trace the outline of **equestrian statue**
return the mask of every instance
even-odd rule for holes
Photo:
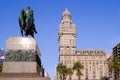
[[[19,23],[20,29],[22,36],[32,36],[34,39],[34,32],[37,33],[34,22],[33,11],[33,9],[32,11],[30,7],[27,7],[26,10],[22,9],[20,13],[19,19]]]

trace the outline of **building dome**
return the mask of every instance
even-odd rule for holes
[[[70,13],[67,8],[66,8],[62,15],[62,17],[65,16],[70,16]]]

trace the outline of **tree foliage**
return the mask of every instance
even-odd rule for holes
[[[2,72],[2,70],[3,64],[0,64],[0,72]]]
[[[71,68],[67,68],[67,75],[69,76],[69,80],[71,80],[72,75],[73,73],[73,69]]]
[[[109,80],[108,77],[104,76],[105,77],[101,77],[100,80]]]
[[[81,78],[81,75],[83,75],[81,70],[85,68],[84,67],[80,62],[75,62],[73,66],[73,70],[76,70],[77,72],[76,76],[77,75],[78,76],[78,80],[82,79]]]
[[[65,80],[67,73],[67,67],[61,63],[59,63],[57,67],[57,71],[60,77],[60,80]]]
[[[79,80],[80,80],[81,76],[82,75],[83,75],[81,71],[84,67],[80,62],[75,62],[73,66],[73,68],[68,68],[64,65],[61,63],[59,63],[56,69],[58,74],[59,74],[59,76],[60,80],[64,80],[68,77],[66,76],[69,76],[69,80],[71,80],[72,79],[73,71],[74,70],[78,71],[77,72],[77,74],[75,75],[77,75]]]
[[[115,76],[117,76],[115,77],[119,79],[120,67],[120,58],[116,56],[115,57],[114,56],[108,64],[110,73],[111,72],[112,74],[113,72]]]
[[[109,67],[109,71],[112,72],[117,71],[115,70],[120,70],[120,58],[118,57],[113,57],[111,61],[110,61],[108,65]]]

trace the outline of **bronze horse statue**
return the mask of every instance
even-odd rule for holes
[[[23,8],[21,11],[19,18],[19,23],[20,29],[22,36],[32,36],[34,39],[34,32],[37,33],[36,29],[35,28],[34,20],[33,15],[33,11],[29,9],[31,8],[29,7],[27,7],[26,12]],[[27,12],[27,10],[28,10],[28,11]]]

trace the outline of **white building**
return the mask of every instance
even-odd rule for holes
[[[0,50],[0,63],[4,63],[3,62],[5,58],[4,53],[4,49],[2,47]]]
[[[59,45],[59,63],[62,63],[68,67],[72,68],[74,63],[78,61],[84,65],[83,76],[81,76],[81,80],[98,80],[102,77],[104,76],[108,76],[108,66],[106,62],[107,58],[107,56],[105,52],[101,50],[76,50],[75,40],[76,38],[76,27],[74,23],[73,23],[71,19],[71,15],[69,11],[67,9],[63,12],[62,16],[62,20],[59,27],[58,37]],[[79,78],[76,75],[75,71],[74,74],[72,76],[72,80],[76,80]],[[56,78],[54,79],[59,80],[59,77],[56,72]],[[68,77],[67,78],[68,80]]]

